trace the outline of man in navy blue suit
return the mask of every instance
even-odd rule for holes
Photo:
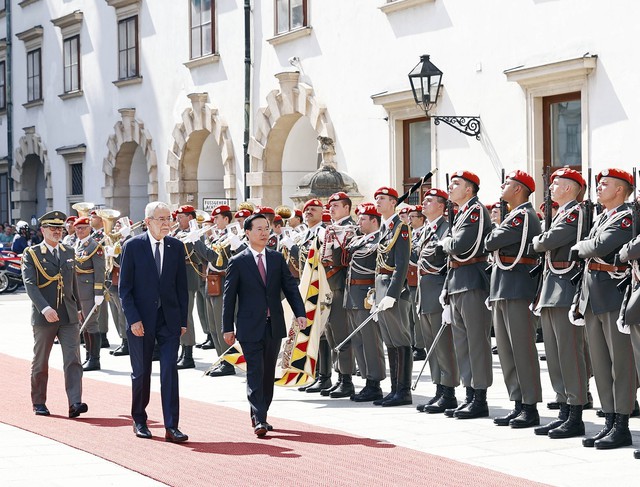
[[[147,415],[145,410],[150,398],[150,382],[154,345],[157,341],[159,347],[162,408],[166,430],[165,439],[171,442],[185,442],[189,437],[178,430],[179,412],[179,402],[177,360],[180,336],[186,332],[188,296],[184,246],[182,242],[169,236],[171,222],[169,206],[161,202],[152,202],[145,207],[145,221],[148,231],[127,241],[123,248],[119,289],[124,312],[127,322],[127,332],[132,370],[132,409],[133,428],[137,437],[144,438],[153,437],[147,426]]]
[[[293,311],[300,328],[306,328],[305,308],[296,283],[281,253],[266,248],[270,230],[270,223],[263,214],[254,214],[245,220],[244,227],[249,243],[248,247],[229,261],[224,287],[223,302],[223,325],[224,341],[231,346],[237,338],[241,345],[247,366],[247,394],[251,409],[251,419],[255,434],[259,437],[263,437],[267,431],[274,429],[267,422],[267,413],[273,397],[276,362],[282,339],[287,335],[287,330],[281,300],[282,290]]]

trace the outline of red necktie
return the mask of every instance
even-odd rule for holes
[[[258,270],[265,285],[266,287],[267,280],[266,271],[263,262],[262,258],[263,256],[262,254],[258,254],[257,259],[258,257],[258,261],[257,264]]]

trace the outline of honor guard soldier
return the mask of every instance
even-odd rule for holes
[[[66,218],[64,227],[67,231],[67,235],[61,240],[63,244],[68,247],[75,247],[76,242],[77,238],[73,224],[77,218],[76,216],[70,216]]]
[[[502,198],[512,209],[505,218],[485,239],[485,248],[493,254],[489,301],[491,305],[492,318],[502,371],[510,399],[515,402],[514,409],[506,416],[494,418],[495,425],[522,428],[540,425],[540,420],[537,405],[542,399],[539,362],[536,344],[536,322],[529,307],[536,295],[537,281],[530,276],[529,272],[537,263],[536,257],[528,252],[533,237],[541,234],[541,224],[536,212],[529,200],[530,195],[535,191],[535,182],[530,175],[518,169],[508,174],[502,186]]]
[[[383,398],[373,402],[374,405],[391,406],[412,404],[411,389],[411,381],[413,361],[409,325],[408,321],[409,293],[405,285],[410,257],[410,228],[402,222],[396,212],[398,194],[395,189],[388,187],[381,187],[374,194],[376,208],[381,215],[382,221],[377,256],[375,294],[376,308],[382,336],[388,352],[391,384],[391,392]]]
[[[290,254],[290,258],[298,262],[298,268],[302,274],[309,251],[317,236],[322,242],[324,240],[325,230],[323,226],[322,217],[324,207],[322,203],[319,199],[311,199],[304,204],[303,211],[305,222],[308,228],[302,237],[295,242],[291,239],[286,237],[282,239],[282,245],[288,248]],[[320,339],[318,353],[318,359],[316,380],[308,385],[300,387],[299,390],[311,393],[319,392],[332,386],[331,377],[331,368],[332,364],[331,355],[331,350],[323,333]]]
[[[349,335],[346,312],[343,302],[348,260],[347,247],[350,241],[355,235],[355,223],[350,214],[352,205],[351,199],[345,192],[339,192],[331,195],[328,200],[329,212],[331,223],[326,229],[321,254],[321,262],[325,269],[326,277],[333,295],[328,321],[324,332],[328,343],[332,350]],[[321,391],[321,395],[333,398],[351,397],[355,392],[351,376],[355,373],[355,364],[351,344],[347,343],[338,353],[334,361],[338,374],[338,381],[330,387]]]
[[[449,224],[444,215],[449,195],[443,190],[432,188],[425,193],[422,210],[427,220],[417,247],[418,257],[418,272],[419,276],[416,307],[420,319],[416,324],[416,339],[419,346],[430,348],[442,325],[442,317],[443,309],[439,299],[443,289],[446,277],[447,256],[443,251],[439,241],[449,233]],[[429,402],[417,406],[418,411],[433,413],[442,413],[447,409],[455,409],[458,405],[454,390],[459,384],[459,376],[454,347],[452,326],[445,326],[429,362],[432,381],[436,384],[436,394]]]
[[[582,415],[583,407],[587,402],[588,378],[584,351],[585,345],[584,326],[574,326],[569,319],[569,312],[576,289],[571,280],[578,269],[578,263],[569,261],[569,249],[586,235],[587,225],[585,215],[577,199],[587,185],[579,172],[563,167],[552,174],[549,181],[551,197],[558,208],[556,215],[542,234],[533,238],[533,249],[544,254],[544,267],[541,290],[535,307],[540,314],[546,358],[551,384],[555,392],[560,411],[557,419],[534,430],[535,435],[547,435],[551,438],[567,438],[584,435],[585,431]]]
[[[468,171],[458,171],[453,174],[449,188],[449,198],[460,207],[455,218],[451,234],[442,240],[443,249],[448,255],[448,271],[443,294],[451,306],[453,334],[458,367],[462,382],[466,389],[465,401],[454,410],[446,409],[445,415],[465,419],[489,416],[486,398],[487,390],[492,384],[493,377],[490,335],[491,325],[491,315],[485,304],[489,294],[489,280],[485,270],[487,263],[487,252],[484,248],[484,241],[491,229],[491,223],[488,211],[477,198],[480,180],[476,174]]]
[[[244,220],[247,218],[251,215],[251,211],[247,209],[242,209],[237,211],[234,215],[234,219],[240,224],[241,228],[243,228]]]
[[[347,247],[349,261],[344,296],[344,302],[350,334],[359,325],[369,317],[371,305],[369,301],[375,285],[375,272],[381,217],[373,203],[363,203],[357,207],[355,211],[358,218],[358,226],[362,235],[353,238]],[[362,378],[366,379],[366,386],[356,394],[352,395],[350,399],[356,402],[367,402],[381,399],[383,396],[380,383],[386,376],[383,342],[378,323],[374,322],[366,325],[351,339],[351,346]]]
[[[78,285],[78,291],[84,319],[87,323],[84,335],[84,341],[87,352],[87,358],[82,369],[86,371],[100,370],[100,353],[102,337],[98,321],[99,311],[104,300],[105,255],[103,247],[92,238],[89,217],[79,217],[74,223],[76,234],[78,239],[75,252],[75,268]],[[91,312],[95,305],[98,308]]]
[[[55,338],[59,340],[62,352],[65,387],[69,405],[69,417],[76,417],[89,410],[87,405],[82,402],[82,367],[80,358],[79,323],[81,312],[74,266],[74,253],[73,249],[59,243],[66,218],[64,213],[57,211],[51,211],[42,216],[39,220],[44,238],[42,243],[26,249],[22,257],[22,275],[27,295],[32,302],[31,322],[34,336],[34,353],[31,369],[31,397],[34,414],[48,417],[50,413],[46,405],[48,377],[48,361]]]
[[[222,295],[228,263],[232,255],[230,247],[225,243],[227,226],[231,223],[232,215],[229,205],[218,205],[212,212],[212,221],[219,231],[218,237],[211,237],[209,247],[201,240],[195,241],[194,246],[195,250],[202,261],[208,263],[207,268],[209,311],[209,329],[218,357],[222,356],[228,347],[224,341],[222,326]],[[235,375],[235,367],[223,359],[220,364],[206,375],[213,377]]]
[[[407,215],[408,219],[407,224],[410,226],[412,235],[411,244],[411,258],[407,278],[410,294],[410,312],[408,317],[412,341],[413,361],[421,361],[425,359],[426,355],[425,344],[417,336],[416,328],[418,326],[419,317],[416,310],[418,278],[418,254],[419,256],[418,244],[422,236],[425,225],[425,217],[422,212],[423,208],[421,205],[417,205],[407,207]]]
[[[303,214],[302,210],[298,209],[294,209],[293,215],[289,218],[288,222],[288,226],[289,226],[294,229],[303,224]]]
[[[187,278],[187,286],[189,299],[188,304],[188,309],[187,332],[180,337],[180,342],[182,346],[182,350],[178,360],[178,369],[195,368],[195,363],[193,359],[193,348],[196,342],[193,313],[197,293],[199,289],[202,277],[202,273],[200,269],[201,262],[194,250],[194,244],[190,242],[184,242],[186,258]],[[190,221],[196,219],[196,215],[195,208],[190,205],[182,205],[176,211],[176,219],[178,226],[175,237],[180,239],[185,238],[189,232],[190,226]]]
[[[109,288],[110,297],[109,301],[109,305],[116,329],[122,341],[120,346],[110,352],[111,355],[118,356],[129,356],[128,341],[126,331],[126,321],[121,302],[119,292],[119,282],[122,245],[132,237],[130,227],[132,223],[129,219],[129,226],[123,226],[119,219],[114,225],[113,230],[119,237],[113,248],[106,251],[114,254],[108,256],[112,259],[113,265],[109,277],[111,284]]]
[[[624,201],[633,193],[633,176],[627,172],[619,169],[603,170],[596,178],[598,201],[605,209],[596,221],[587,238],[573,246],[581,259],[585,259],[585,268],[576,308],[571,310],[574,318],[584,317],[593,370],[602,409],[605,415],[605,427],[595,435],[583,439],[583,446],[609,449],[632,445],[632,440],[628,425],[629,417],[634,405],[637,380],[630,337],[618,330],[616,323],[622,303],[622,295],[616,286],[628,271],[628,267],[615,265],[615,257],[625,243],[629,242],[632,236],[632,225],[631,212]]]
[[[99,245],[104,246],[104,241],[105,233],[103,220],[96,210],[92,210],[90,214],[91,236]],[[109,348],[110,346],[107,335],[108,331],[108,306],[101,306],[97,311],[98,315],[97,318],[99,326],[99,331],[101,335],[101,348]]]

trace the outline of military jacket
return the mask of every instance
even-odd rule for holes
[[[377,248],[380,235],[379,230],[370,234],[358,236],[352,239],[347,248],[349,263],[345,285],[344,302],[343,304],[346,309],[365,309],[364,303],[370,289],[374,287],[375,281],[375,273],[377,253]],[[360,283],[354,282],[352,285],[352,281],[360,281]]]
[[[474,195],[456,215],[451,235],[442,239],[443,251],[449,255],[449,269],[447,274],[446,285],[448,293],[453,294],[475,289],[479,289],[489,291],[489,279],[485,271],[489,263],[482,261],[465,265],[469,261],[473,259],[484,259],[488,255],[484,245],[484,240],[491,230],[491,224],[489,212],[483,204],[479,202],[478,197]],[[454,262],[459,266],[455,268],[451,267]]]
[[[485,240],[485,246],[487,250],[493,252],[493,267],[490,284],[490,301],[505,299],[520,299],[531,300],[536,296],[538,280],[530,276],[529,272],[536,264],[535,259],[537,254],[528,252],[529,246],[533,238],[541,233],[541,223],[531,203],[527,202],[512,210],[506,217],[503,222],[489,233]],[[531,263],[518,263],[526,259]]]
[[[229,246],[221,246],[220,243],[224,240],[224,235],[215,239],[206,238],[207,243],[205,243],[205,239],[200,239],[194,243],[194,249],[201,261],[208,262],[209,268],[211,270],[221,272],[225,272],[232,254]]]
[[[581,240],[586,235],[587,222],[583,222],[581,208],[577,201],[572,201],[556,214],[548,229],[538,236],[534,237],[532,241],[534,249],[538,252],[544,252],[544,269],[542,285],[537,305],[539,307],[570,307],[577,287],[571,283],[571,278],[579,271],[578,262],[569,262],[569,254],[571,247]]]
[[[332,227],[349,226],[356,226],[354,221],[350,216],[337,223],[335,223],[325,229],[325,235],[322,250],[322,263],[325,269],[329,286],[332,291],[344,289],[347,272],[347,266],[348,258],[347,247],[349,243],[355,235],[355,232],[346,231],[342,232],[333,230]]]
[[[594,314],[619,311],[623,296],[617,288],[617,284],[624,277],[625,271],[613,272],[601,270],[588,270],[591,264],[614,265],[616,255],[624,244],[631,240],[632,232],[631,212],[625,203],[617,208],[613,214],[609,216],[605,213],[600,216],[586,239],[577,244],[580,258],[585,259],[585,267],[578,304],[578,310],[583,316],[589,304]]]
[[[408,290],[405,286],[410,257],[410,229],[408,225],[400,220],[399,216],[396,214],[388,225],[383,223],[380,232],[380,239],[378,244],[376,266],[376,303],[380,302],[383,297],[388,296],[399,299],[404,290],[408,296]]]
[[[96,242],[93,238],[88,238],[84,243],[78,242],[75,251],[75,267],[78,284],[79,297],[81,301],[93,300],[95,296],[100,296],[104,294],[105,266],[104,248]]]
[[[446,273],[441,271],[446,270],[447,260],[447,256],[444,252],[440,244],[440,240],[448,233],[449,227],[448,223],[445,218],[441,217],[433,223],[436,225],[436,229],[430,228],[424,231],[418,244],[418,279],[417,304],[420,314],[428,314],[442,311],[442,307],[439,301],[439,297],[442,291],[446,277]]]
[[[57,311],[61,321],[60,324],[78,324],[78,312],[81,308],[75,271],[75,255],[73,249],[62,244],[58,244],[59,254],[59,259],[55,259],[43,242],[35,246],[26,249],[22,256],[22,275],[26,292],[32,303],[31,325],[44,325],[49,324],[41,312],[48,306]]]
[[[185,249],[185,259],[187,275],[187,287],[189,291],[197,291],[200,287],[203,276],[201,270],[201,266],[202,262],[194,248],[194,244],[190,242],[183,242]],[[180,239],[188,234],[190,230],[177,230],[175,237]]]

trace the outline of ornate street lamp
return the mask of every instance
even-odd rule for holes
[[[422,55],[419,62],[408,75],[415,101],[417,105],[425,111],[426,116],[434,120],[435,125],[439,125],[441,121],[454,128],[465,135],[474,136],[479,140],[480,136],[480,116],[432,116],[428,112],[436,105],[442,84],[442,71],[431,62],[429,55]]]

